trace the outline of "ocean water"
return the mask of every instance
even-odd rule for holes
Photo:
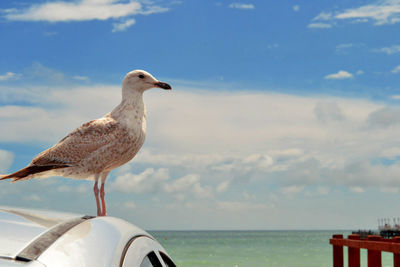
[[[329,241],[333,234],[342,234],[346,236],[351,232],[341,231],[149,231],[164,247],[177,265],[183,267],[195,267],[200,266],[223,267],[227,266],[234,267],[260,267],[264,266],[277,267],[332,267],[332,248]],[[386,253],[382,253],[382,262],[384,267],[393,266],[392,254]],[[365,250],[362,250],[361,257],[361,266],[367,266],[367,255]],[[344,251],[345,261],[347,261],[346,248]]]

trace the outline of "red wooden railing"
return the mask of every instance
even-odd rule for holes
[[[333,247],[333,267],[344,267],[343,247],[348,247],[348,267],[360,267],[360,249],[367,249],[368,263],[368,267],[382,267],[381,258],[381,252],[386,252],[393,253],[393,259],[394,267],[400,267],[400,237],[396,237],[392,239],[383,239],[381,236],[371,235],[366,239],[360,239],[360,236],[357,234],[348,235],[348,239],[343,238],[343,235],[333,235],[332,239],[330,239],[330,243]]]

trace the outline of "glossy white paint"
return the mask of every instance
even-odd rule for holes
[[[77,217],[77,215],[56,213],[53,213],[45,211],[37,211],[18,208],[0,207],[0,257],[9,258],[13,258],[24,248],[37,237],[55,225],[73,216]]]
[[[16,256],[39,237],[50,229],[54,230],[54,226],[83,216],[82,215],[44,211],[39,211],[16,208],[0,207],[0,267],[11,267],[16,266],[37,267],[54,266],[61,267],[98,266],[119,267],[125,250],[124,266],[138,266],[149,252],[154,251],[164,267],[165,266],[160,256],[159,251],[166,253],[165,249],[145,231],[121,219],[110,217],[97,217],[86,220],[74,226],[56,240],[35,260],[28,262],[15,261]]]
[[[48,266],[57,266],[61,267],[65,266],[119,266],[123,250],[125,246],[132,237],[139,235],[151,236],[144,231],[123,220],[112,217],[98,217],[86,221],[72,228],[51,245],[37,260]]]

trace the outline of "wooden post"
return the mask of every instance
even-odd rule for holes
[[[381,252],[382,251],[369,249],[368,252],[368,267],[382,267],[381,262]],[[381,240],[381,236],[371,235],[367,237],[369,241],[379,241]]]
[[[400,254],[393,253],[394,259],[393,263],[395,264],[392,266],[396,267],[400,267]],[[400,236],[397,236],[393,238],[393,242],[396,243],[400,243]]]
[[[343,254],[343,246],[333,245],[333,267],[344,267]],[[343,235],[341,235],[335,234],[334,236],[333,234],[333,239],[343,239]]]
[[[356,248],[348,246],[348,267],[360,267],[360,248]],[[360,240],[360,235],[358,234],[353,234],[348,236],[348,239],[355,240]]]

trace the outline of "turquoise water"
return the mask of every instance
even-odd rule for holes
[[[351,232],[337,231],[149,231],[163,246],[168,252],[178,266],[187,267],[207,266],[256,267],[262,266],[279,267],[332,267],[332,248],[329,241],[333,234],[342,234],[346,236]],[[392,255],[388,253],[383,253],[383,267],[393,266]],[[366,259],[366,251],[362,251],[362,266],[367,266]]]

